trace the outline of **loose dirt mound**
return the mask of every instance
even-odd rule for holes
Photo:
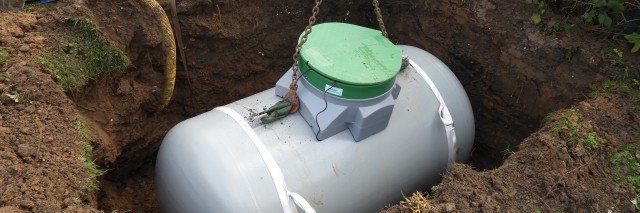
[[[612,180],[616,175],[610,162],[611,157],[622,149],[622,145],[638,142],[637,133],[640,128],[638,113],[640,108],[636,102],[625,99],[617,95],[606,94],[579,104],[573,109],[561,111],[549,117],[547,125],[524,140],[518,152],[504,154],[509,156],[501,167],[490,171],[481,172],[464,165],[457,165],[431,193],[434,199],[432,204],[435,211],[482,212],[605,212],[610,210],[614,212],[633,212],[637,210],[630,201],[637,197],[635,192],[627,186]],[[572,139],[589,137],[590,131],[594,136],[594,141],[601,136],[603,145],[594,147],[586,142]],[[384,212],[407,212],[400,206],[396,206]],[[573,137],[562,137],[570,131],[575,131]]]
[[[161,140],[170,127],[182,120],[273,86],[274,82],[290,66],[293,47],[310,14],[312,4],[292,0],[258,1],[235,0],[213,1],[204,0],[178,1],[178,9],[190,72],[179,69],[174,100],[164,112],[156,113],[164,78],[159,26],[151,21],[151,13],[136,1],[60,1],[51,8],[28,7],[32,14],[0,12],[0,45],[13,49],[8,63],[2,67],[3,74],[8,73],[0,84],[2,90],[0,114],[0,165],[8,172],[1,172],[0,206],[8,206],[7,211],[17,209],[31,211],[83,209],[85,203],[106,211],[130,210],[134,212],[157,211],[153,181],[153,162]],[[523,2],[467,1],[420,1],[397,0],[381,2],[391,41],[395,43],[418,46],[431,52],[449,65],[464,85],[473,105],[477,127],[476,146],[470,164],[478,170],[492,169],[502,165],[505,150],[516,151],[521,141],[539,128],[541,120],[549,113],[580,101],[604,79],[622,74],[624,69],[607,66],[610,59],[598,54],[612,44],[577,31],[554,37],[542,34],[538,28],[530,23],[530,16],[537,8]],[[607,171],[601,168],[615,143],[606,144],[607,149],[597,151],[579,150],[559,141],[545,127],[527,140],[521,148],[529,150],[512,155],[505,165],[489,172],[479,172],[467,167],[453,169],[441,186],[441,204],[454,203],[457,211],[495,210],[516,211],[550,210],[563,209],[558,205],[567,205],[566,210],[602,210],[614,206],[627,211],[622,197],[604,198],[606,192],[627,196],[631,191],[606,178]],[[106,40],[126,53],[134,66],[121,73],[99,79],[81,91],[64,94],[38,62],[38,56],[57,45],[56,37],[70,33],[63,23],[65,18],[85,17],[95,22]],[[101,181],[97,204],[94,195],[82,196],[85,171],[79,158],[84,152],[75,125],[79,115],[92,128],[96,163],[108,171]],[[318,22],[341,21],[377,29],[377,23],[370,2],[324,2]],[[607,96],[588,103],[594,108],[612,107],[622,109],[614,97]],[[609,141],[621,136],[608,128],[619,124],[597,125],[595,131]],[[579,208],[579,204],[592,204],[593,198],[602,198],[598,205]],[[584,115],[597,122],[599,117],[590,117],[589,110],[581,105]],[[638,57],[625,54],[624,60],[638,62]],[[523,198],[522,205],[504,205],[505,201],[516,202]],[[590,183],[601,183],[603,188],[591,189]],[[17,102],[11,98],[15,93],[24,98]],[[167,1],[158,1],[167,8]],[[638,64],[629,64],[632,70]]]

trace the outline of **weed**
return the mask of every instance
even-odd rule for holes
[[[581,142],[586,148],[593,149],[598,149],[604,147],[605,140],[599,136],[598,136],[596,132],[590,129],[588,129],[590,125],[585,125],[583,116],[575,109],[571,109],[562,113],[558,113],[559,118],[557,122],[553,125],[553,131],[557,133],[561,140],[568,141],[569,145],[575,145]]]
[[[503,154],[503,158],[505,159],[511,155],[516,153],[515,152],[515,151],[511,149],[508,146],[508,148],[500,152]]]
[[[538,24],[542,22],[542,16],[546,11],[546,2],[543,0],[528,0],[528,3],[532,4],[536,4],[538,6],[538,10],[537,13],[534,13],[531,18],[532,22],[537,25]]]
[[[625,67],[625,62],[623,56],[623,52],[617,49],[618,48],[614,48],[610,50],[603,50],[602,49],[601,54],[604,58],[608,58],[610,59],[610,63],[612,66]]]
[[[597,149],[603,147],[604,143],[604,139],[599,136],[593,131],[589,131],[586,137],[581,139],[585,147],[592,149]]]
[[[421,192],[414,192],[412,196],[411,197],[407,197],[403,195],[405,201],[401,201],[399,205],[404,209],[408,209],[409,210],[413,213],[427,212],[434,211],[436,210],[434,206],[428,198]]]
[[[9,53],[2,51],[0,51],[0,67],[3,66],[4,66],[4,64],[8,61],[9,57]]]
[[[9,59],[11,54],[15,51],[15,49],[10,47],[0,47],[0,67],[4,66]]]
[[[83,119],[79,115],[76,121],[76,129],[77,133],[81,140],[81,142],[84,146],[84,151],[83,155],[79,158],[83,164],[86,171],[86,175],[84,178],[84,183],[82,189],[89,192],[99,190],[98,182],[97,178],[105,173],[107,171],[99,169],[93,160],[93,148],[90,143],[92,139],[89,128]]]
[[[637,25],[637,10],[640,10],[640,1],[636,0],[527,0],[528,3],[535,4],[538,8],[538,12],[531,17],[533,23],[537,25],[543,21],[542,16],[547,9],[554,9],[564,16],[565,20],[574,20],[571,24],[565,26],[572,26],[575,24],[580,24],[588,30],[593,32],[602,33],[612,37],[616,37],[622,35],[626,35],[625,37],[629,42],[635,44],[631,51],[634,53],[640,51],[640,35],[635,32]],[[560,24],[555,24],[544,30],[554,35],[565,27]]]
[[[14,103],[20,103],[21,100],[19,94],[14,92],[13,94],[7,94],[7,95],[10,99],[14,101]]]
[[[610,161],[614,167],[614,180],[624,183],[632,187],[637,192],[635,193],[640,193],[640,142],[635,142],[637,143],[628,144],[623,147],[622,151],[615,154],[611,157]]]
[[[67,19],[67,23],[80,32],[78,35],[69,37],[62,38],[58,47],[53,52],[40,56],[40,63],[52,74],[65,91],[73,92],[78,90],[91,81],[96,79],[106,74],[110,74],[124,70],[132,64],[124,53],[118,49],[107,44],[100,34],[95,24],[85,19]]]
[[[557,34],[557,33],[569,30],[575,26],[576,25],[567,21],[562,21],[564,22],[555,23],[548,27],[545,31],[549,34],[555,37]]]
[[[618,82],[610,80],[605,80],[598,88],[591,92],[588,96],[593,99],[597,98],[601,93],[611,93],[616,90],[619,84]]]
[[[553,128],[553,131],[559,135],[561,139],[568,141],[572,140],[582,128],[583,124],[583,118],[581,114],[575,109],[571,109],[562,114],[559,120]]]
[[[429,199],[431,200],[435,200],[439,198],[440,197],[440,193],[439,189],[440,191],[439,185],[436,185],[431,187],[431,193],[429,195]]]
[[[4,76],[6,81],[8,82],[12,82],[13,80],[13,75],[11,73],[7,72],[5,72]]]
[[[628,42],[633,44],[634,45],[631,50],[632,54],[633,53],[640,51],[640,34],[639,34],[635,32],[631,34],[625,36],[625,38]]]
[[[589,98],[595,98],[602,93],[606,93],[610,94],[615,93],[619,94],[631,100],[636,102],[640,102],[640,82],[637,78],[625,81],[616,81],[608,80],[604,81],[602,85],[600,86],[594,91],[589,94]]]

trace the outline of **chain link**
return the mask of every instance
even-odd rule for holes
[[[307,41],[308,37],[312,30],[312,27],[315,23],[317,19],[318,18],[316,18],[319,12],[320,5],[322,4],[322,0],[316,0],[315,5],[312,10],[312,14],[308,21],[308,25],[306,27],[304,31],[304,33],[296,47],[295,50],[293,57],[294,62],[292,78],[292,82],[290,86],[290,89],[296,90],[297,89],[297,85],[298,77],[297,73],[299,69],[299,54],[302,47],[305,42]]]
[[[383,35],[383,36],[388,38],[388,34],[382,17],[380,6],[378,0],[373,0],[373,3],[374,9],[380,29]]]

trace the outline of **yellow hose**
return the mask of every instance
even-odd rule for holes
[[[163,47],[165,54],[165,86],[164,86],[162,103],[158,110],[159,111],[163,110],[169,103],[172,97],[174,89],[175,84],[176,72],[176,46],[172,29],[168,18],[165,12],[161,6],[154,0],[141,0],[142,4],[152,12],[154,17],[160,24],[162,32],[162,41]]]

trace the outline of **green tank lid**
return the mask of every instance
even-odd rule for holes
[[[299,64],[301,72],[310,84],[322,91],[327,90],[328,94],[347,99],[369,99],[382,95],[391,89],[395,82],[395,78],[401,67],[402,59],[402,50],[385,38],[380,31],[354,25],[342,23],[325,23],[312,26],[312,32],[300,52],[300,59]]]

